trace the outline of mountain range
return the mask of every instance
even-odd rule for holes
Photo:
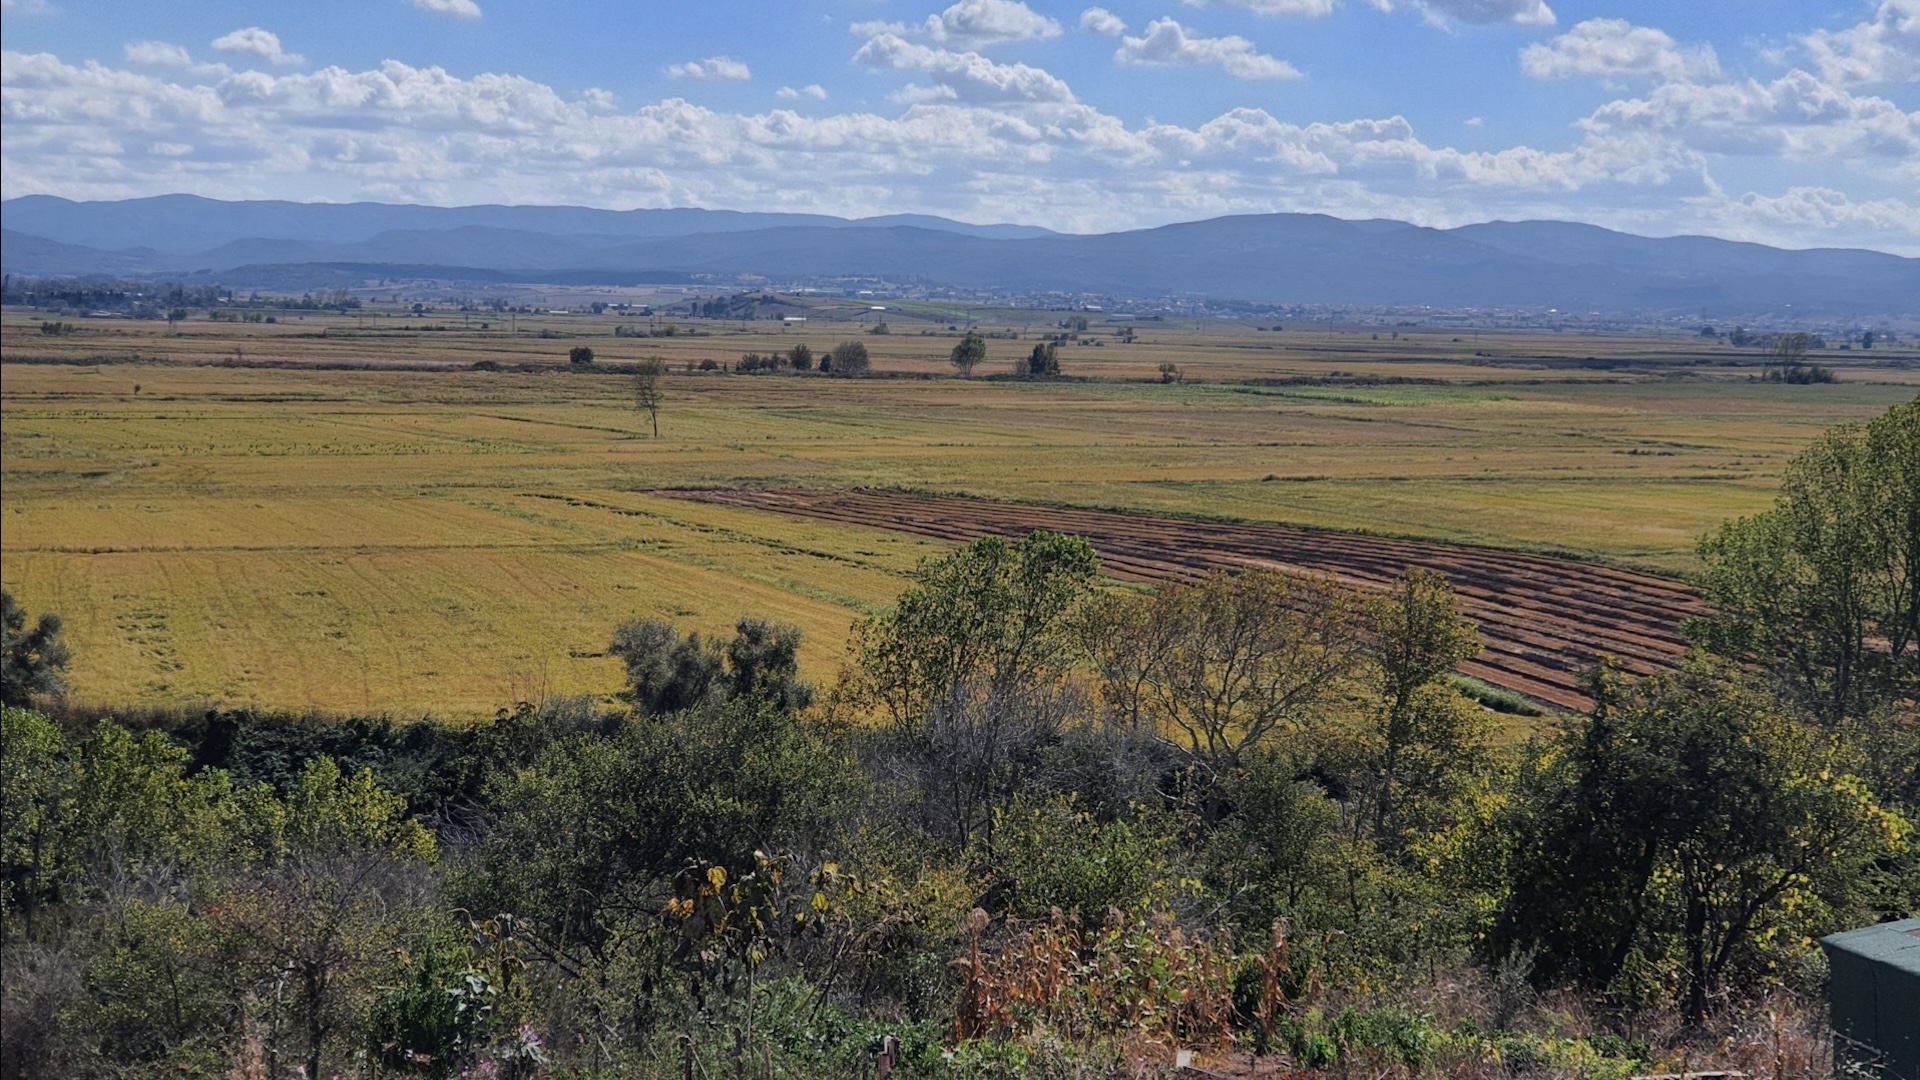
[[[115,202],[80,202],[32,195],[0,203],[0,264],[6,272],[39,275],[151,275],[214,280],[237,287],[301,288],[400,278],[617,284],[765,277],[780,280],[868,277],[971,289],[1187,297],[1274,304],[1381,305],[1661,312],[1693,315],[1862,316],[1920,313],[1920,260],[1858,249],[1787,250],[1702,236],[1648,238],[1566,221],[1492,222],[1442,230],[1382,219],[1353,221],[1312,214],[1247,215],[1096,235],[1070,235],[1022,225],[974,225],[916,214],[847,220],[820,215],[679,209],[616,211],[561,206],[432,206],[221,201],[177,195]]]

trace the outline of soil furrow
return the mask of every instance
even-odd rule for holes
[[[1096,547],[1110,576],[1143,583],[1192,579],[1214,569],[1241,569],[1256,565],[1330,575],[1363,589],[1382,589],[1411,565],[1446,573],[1458,593],[1463,613],[1479,623],[1487,652],[1461,668],[1464,673],[1556,707],[1579,709],[1590,704],[1580,689],[1580,676],[1602,655],[1613,655],[1629,673],[1646,674],[1674,666],[1684,651],[1680,623],[1707,610],[1697,594],[1684,583],[1571,559],[1381,537],[1313,532],[1276,525],[1200,522],[1103,511],[1044,507],[878,491],[778,491],[703,490],[659,492],[667,496],[962,542],[987,534],[1017,537],[1037,529],[1081,535]]]

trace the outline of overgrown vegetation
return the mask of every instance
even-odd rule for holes
[[[914,1077],[1145,1076],[1170,1069],[1174,1048],[1287,1055],[1299,1067],[1366,1076],[1611,1076],[1715,1060],[1773,1077],[1819,1075],[1806,1003],[1822,979],[1815,936],[1915,909],[1920,890],[1911,823],[1920,806],[1911,571],[1920,541],[1920,403],[1859,428],[1839,428],[1797,459],[1774,516],[1734,523],[1708,544],[1706,585],[1722,614],[1692,629],[1705,648],[1677,672],[1633,682],[1596,670],[1592,709],[1519,746],[1495,743],[1490,714],[1448,675],[1480,647],[1444,578],[1414,570],[1385,595],[1268,571],[1214,576],[1145,593],[1104,589],[1093,549],[1075,537],[986,538],[922,564],[894,606],[856,626],[849,667],[818,688],[802,677],[797,630],[750,615],[719,641],[652,619],[618,627],[607,649],[627,673],[620,700],[558,699],[518,705],[477,726],[309,725],[223,712],[167,730],[59,720],[48,635],[12,662],[28,620],[8,599],[7,702],[0,727],[6,1076],[373,1075],[841,1077],[863,1073],[884,1036],[898,1039],[900,1073]],[[1758,1023],[1773,1024],[1764,1056],[1747,1055]],[[1863,530],[1839,553],[1810,539]]]

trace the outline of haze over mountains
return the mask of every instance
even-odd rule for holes
[[[559,206],[430,206],[219,201],[178,195],[118,202],[78,202],[32,195],[0,203],[0,260],[6,272],[45,275],[185,275],[242,287],[318,287],[394,278],[630,283],[701,279],[723,284],[746,274],[786,281],[871,277],[959,288],[1147,297],[1177,295],[1256,303],[1521,308],[1727,315],[1864,316],[1920,312],[1920,260],[1859,249],[1786,250],[1704,237],[1646,238],[1568,222],[1493,222],[1440,231],[1391,220],[1348,221],[1320,215],[1284,214],[1230,217],[1104,235],[1076,236],[1020,225],[973,225],[911,214],[851,220],[816,215],[683,209],[615,211]]]

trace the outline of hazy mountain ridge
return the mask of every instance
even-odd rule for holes
[[[1068,235],[1022,226],[977,226],[911,214],[852,221],[815,215],[693,210],[606,211],[575,207],[430,207],[375,204],[224,203],[185,195],[96,204],[33,196],[0,203],[6,226],[0,256],[9,272],[55,274],[175,273],[213,275],[232,285],[265,287],[299,279],[301,266],[325,278],[430,276],[495,281],[657,282],[691,274],[799,279],[867,276],[968,288],[1145,296],[1183,295],[1269,303],[1694,311],[1701,313],[1906,314],[1920,307],[1920,260],[1863,250],[1786,250],[1701,236],[1646,238],[1567,221],[1492,222],[1442,230],[1384,219],[1350,221],[1317,214],[1243,215],[1108,234]]]
[[[1002,239],[1055,235],[1042,228],[1009,224],[975,225],[922,215],[896,215],[860,220],[804,213],[762,213],[688,208],[615,211],[584,207],[483,205],[451,207],[363,202],[342,204],[275,201],[228,202],[187,195],[170,195],[111,202],[80,202],[36,194],[0,202],[8,229],[73,244],[111,250],[139,246],[174,256],[205,252],[232,241],[261,238],[299,240],[314,243],[352,243],[403,230],[437,231],[475,227],[588,237],[640,238],[743,231],[786,225],[833,227],[884,227],[907,224]]]

